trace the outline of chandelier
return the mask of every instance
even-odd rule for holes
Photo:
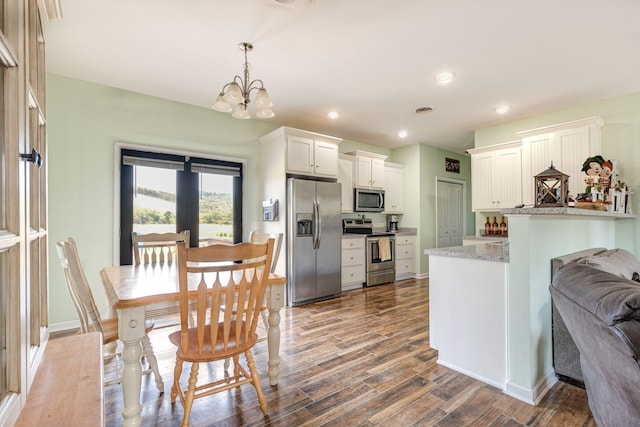
[[[261,79],[249,80],[249,71],[250,65],[247,60],[247,52],[253,50],[253,45],[246,42],[241,42],[238,46],[244,53],[244,78],[240,76],[236,75],[232,81],[224,85],[215,103],[212,108],[217,111],[227,113],[233,112],[232,117],[240,119],[250,119],[251,117],[247,108],[250,102],[250,95],[252,91],[256,91],[253,102],[257,109],[256,117],[267,119],[276,116],[271,109],[272,103]],[[231,104],[236,104],[235,111],[232,107]]]

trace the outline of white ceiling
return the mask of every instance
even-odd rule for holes
[[[272,122],[390,148],[408,144],[423,143],[460,152],[473,146],[473,130],[496,124],[640,90],[640,1],[634,0],[299,0],[285,5],[269,0],[61,0],[63,19],[50,22],[46,29],[48,72],[204,107],[211,107],[223,85],[242,72],[243,54],[236,45],[246,40],[255,46],[249,57],[252,79],[262,79],[272,98],[275,115]],[[456,78],[448,85],[437,84],[433,76],[444,69],[456,73]],[[499,117],[493,109],[500,104],[510,104],[511,112]],[[328,110],[340,111],[340,119],[333,121],[327,118]],[[414,109],[427,106],[434,108],[432,113],[416,114]],[[402,141],[396,132],[406,129],[409,136]]]

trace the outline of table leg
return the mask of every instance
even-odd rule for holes
[[[273,386],[277,385],[280,371],[279,365],[280,365],[279,351],[280,345],[280,327],[279,329],[280,316],[279,309],[269,309],[269,315],[268,319],[269,323],[268,334],[268,369],[267,371],[270,383]]]
[[[123,361],[122,378],[121,384],[123,393],[124,407],[122,411],[123,421],[123,426],[132,426],[139,427],[142,423],[141,411],[142,407],[140,402],[142,369],[140,360],[142,353],[141,340],[145,333],[144,326],[144,307],[139,307],[135,308],[118,310],[119,324],[119,337],[123,344],[122,357]]]
[[[269,312],[268,321],[269,325],[267,334],[268,346],[268,367],[267,371],[271,387],[277,385],[280,371],[280,360],[279,356],[280,342],[280,330],[279,326],[280,320],[280,310],[284,305],[284,294],[285,284],[281,285],[272,285],[267,288],[267,307]]]

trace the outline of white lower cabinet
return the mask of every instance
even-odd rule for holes
[[[341,281],[343,291],[360,288],[366,280],[365,265],[365,236],[359,236],[357,237],[342,237],[342,258]]]
[[[414,277],[416,269],[415,267],[416,259],[416,235],[400,235],[396,237],[395,243],[396,253],[396,281]]]

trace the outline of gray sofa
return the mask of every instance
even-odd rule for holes
[[[602,427],[631,426],[640,425],[640,284],[630,279],[634,273],[640,272],[640,261],[628,252],[620,250],[612,250],[590,255],[568,263],[556,269],[550,289],[554,305],[562,319],[578,350],[581,370],[591,410],[597,424]]]

